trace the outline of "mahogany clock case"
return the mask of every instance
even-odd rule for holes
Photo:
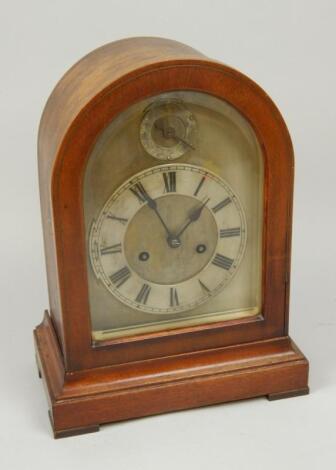
[[[174,41],[157,38],[132,38],[111,43],[92,52],[72,67],[60,81],[49,98],[41,120],[38,143],[41,204],[47,267],[50,309],[34,333],[38,367],[46,388],[52,425],[56,437],[97,430],[100,424],[158,413],[263,395],[274,398],[308,393],[308,361],[288,336],[288,318],[293,177],[293,152],[288,130],[276,106],[261,88],[244,75],[218,62],[210,60],[194,49]],[[86,255],[85,227],[83,212],[83,179],[88,156],[99,135],[114,118],[133,104],[148,97],[175,90],[189,90],[206,93],[229,103],[251,124],[262,150],[264,170],[262,268],[262,301],[261,314],[257,316],[119,338],[93,343],[91,335]]]

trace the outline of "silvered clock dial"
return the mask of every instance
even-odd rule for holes
[[[109,198],[92,227],[90,238],[90,258],[96,276],[117,299],[135,309],[150,313],[165,314],[187,311],[203,303],[224,288],[234,275],[243,256],[246,239],[246,225],[244,212],[237,196],[225,181],[206,169],[186,164],[169,164],[147,169],[128,180]]]
[[[261,233],[262,169],[259,146],[253,131],[245,119],[225,102],[203,93],[188,91],[166,92],[135,104],[122,113],[108,125],[96,143],[89,158],[84,181],[87,252],[92,328],[95,341],[236,318],[255,315],[259,312],[261,293]]]

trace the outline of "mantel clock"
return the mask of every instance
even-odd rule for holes
[[[276,106],[261,88],[240,72],[204,56],[196,50],[175,41],[158,38],[132,38],[108,44],[90,53],[71,68],[59,82],[47,102],[40,125],[38,148],[41,200],[50,305],[35,333],[37,364],[47,390],[51,422],[56,437],[98,430],[100,424],[148,415],[264,395],[271,399],[307,393],[308,362],[288,336],[288,316],[293,170],[293,151],[287,128]]]

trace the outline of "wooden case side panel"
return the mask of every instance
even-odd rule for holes
[[[66,132],[82,109],[105,88],[109,85],[135,69],[147,66],[153,63],[182,59],[199,58],[204,56],[191,48],[178,42],[161,38],[132,38],[114,42],[101,47],[93,51],[76,63],[63,77],[58,83],[49,98],[44,110],[41,120],[38,139],[38,154],[40,197],[49,296],[50,312],[64,354],[66,355],[66,342],[64,336],[64,330],[58,273],[57,257],[51,188],[54,165]]]
[[[55,326],[59,342],[62,346],[62,350],[66,355],[66,344],[64,334],[63,321],[61,313],[61,304],[60,289],[58,275],[57,253],[55,235],[54,221],[50,188],[49,174],[45,170],[44,166],[41,162],[40,153],[39,156],[39,180],[40,200],[44,247],[47,279],[49,303],[49,309],[52,320]]]
[[[65,374],[62,352],[57,338],[55,329],[51,321],[51,319],[47,311],[45,311],[43,319],[40,325],[38,325],[34,331],[34,339],[37,364],[40,378],[42,378],[44,383],[50,408],[58,397],[63,393]]]

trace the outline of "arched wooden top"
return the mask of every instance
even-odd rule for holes
[[[59,82],[48,101],[41,122],[38,145],[41,197],[51,313],[61,344],[67,369],[88,368],[125,360],[135,360],[207,348],[277,336],[285,335],[287,330],[288,290],[293,173],[293,152],[287,128],[277,108],[265,92],[249,78],[227,66],[208,59],[194,49],[174,41],[157,38],[133,38],[109,44],[92,52],[72,67]],[[208,93],[225,100],[237,109],[251,124],[259,140],[264,155],[264,218],[265,222],[263,247],[263,317],[250,321],[225,322],[208,326],[188,328],[147,338],[148,341],[120,340],[109,350],[93,350],[91,343],[91,331],[88,298],[82,196],[84,171],[88,155],[99,134],[113,118],[130,105],[146,97],[177,89],[193,90]]]
[[[279,111],[268,96],[260,87],[247,77],[232,68],[218,62],[210,60],[200,52],[182,43],[173,40],[155,37],[135,37],[112,42],[94,50],[81,59],[69,69],[56,85],[47,102],[40,123],[38,141],[38,152],[39,164],[42,168],[51,170],[57,154],[67,131],[77,116],[95,99],[112,85],[116,86],[120,81],[124,81],[149,69],[170,65],[187,64],[215,66],[220,67],[227,72],[248,83],[273,104],[275,113]]]
[[[120,40],[105,45],[91,52],[80,60],[68,70],[55,87],[46,104],[40,124],[39,135],[39,156],[55,155],[67,130],[75,118],[86,106],[94,98],[113,83],[135,71],[153,65],[172,61],[206,59],[203,55],[190,47],[176,41],[161,38],[140,37]]]

